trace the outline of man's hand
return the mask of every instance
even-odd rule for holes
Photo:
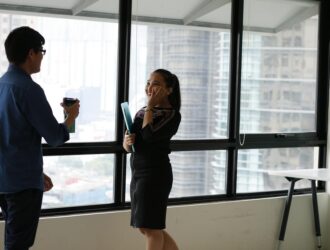
[[[51,178],[44,173],[43,176],[44,174],[44,192],[46,192],[52,189],[53,185]]]

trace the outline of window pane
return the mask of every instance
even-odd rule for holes
[[[277,148],[275,149],[263,149],[239,150],[238,157],[237,191],[238,193],[271,191],[288,189],[290,183],[283,177],[274,176],[266,174],[268,170],[280,170],[301,169],[318,168],[318,160],[319,148]],[[296,183],[295,188],[310,188],[310,182],[306,180],[301,180]]]
[[[241,133],[313,132],[316,130],[316,82],[318,31],[318,15],[317,2],[302,4],[302,2],[273,0],[269,1],[246,0],[245,5],[242,70],[241,105],[240,127]],[[291,13],[301,13],[310,9],[310,15],[302,19]],[[263,13],[273,13],[272,18]]]
[[[199,196],[208,195],[225,194],[226,192],[227,155],[226,151],[189,151],[187,152],[172,152],[170,155],[173,173],[173,184],[170,198],[178,197]],[[131,173],[130,169],[129,158],[127,164],[127,173],[126,200],[130,201],[129,190],[129,186]]]
[[[117,19],[112,22],[79,20],[70,19],[17,15],[7,14],[0,14],[1,26],[1,45],[11,29],[19,26],[27,25],[39,31],[45,38],[46,42],[44,47],[47,51],[41,66],[41,72],[32,76],[35,81],[42,86],[51,105],[54,113],[59,122],[63,122],[63,110],[60,104],[64,96],[80,98],[81,103],[80,114],[76,122],[76,132],[71,135],[71,142],[94,141],[105,141],[114,140],[116,86],[117,68],[117,32],[118,28]],[[7,68],[8,63],[6,57],[2,56],[0,60],[0,72],[3,73]],[[1,47],[1,54],[4,55],[3,45]]]
[[[48,192],[44,193],[43,204],[42,208],[54,208],[89,205],[113,203],[113,186],[114,155],[104,154],[99,155],[60,156],[52,156],[44,157],[44,172],[51,177],[54,185],[53,189]]]
[[[192,151],[190,152],[173,152],[170,157],[173,165],[173,172],[174,178],[172,192],[170,197],[200,196],[205,195],[225,194],[226,193],[227,151]]]
[[[222,29],[198,28],[187,25],[175,25],[165,24],[182,18],[192,10],[183,8],[177,9],[177,1],[156,0],[150,5],[156,8],[154,12],[149,5],[137,4],[139,8],[133,8],[133,14],[140,16],[148,14],[152,15],[155,23],[139,22],[139,18],[133,20],[131,50],[130,83],[129,101],[133,113],[146,104],[144,88],[151,72],[159,68],[165,68],[178,76],[181,87],[182,106],[181,110],[182,120],[180,127],[174,139],[198,139],[227,138],[229,65],[230,29]],[[221,17],[226,19],[227,23],[230,23],[230,6],[228,2],[226,9],[227,13]],[[186,4],[189,9],[193,4]],[[178,13],[173,13],[174,8]],[[140,3],[144,1],[135,1]]]

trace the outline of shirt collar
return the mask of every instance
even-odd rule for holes
[[[27,76],[31,78],[31,77],[28,73],[23,70],[18,66],[12,63],[10,63],[8,67],[8,71],[14,71],[18,73],[22,73]]]

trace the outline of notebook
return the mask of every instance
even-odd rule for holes
[[[132,125],[133,125],[131,114],[129,109],[128,102],[124,102],[120,104],[122,105],[121,106],[124,119],[125,123],[128,133],[131,133],[132,129]],[[135,152],[134,145],[132,145],[132,151]]]

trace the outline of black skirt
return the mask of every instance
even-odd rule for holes
[[[162,229],[166,228],[166,214],[168,198],[172,187],[173,180],[172,169],[170,164],[165,167],[159,168],[151,168],[146,170],[132,171],[132,178],[130,187],[131,203],[131,226],[137,228]]]

